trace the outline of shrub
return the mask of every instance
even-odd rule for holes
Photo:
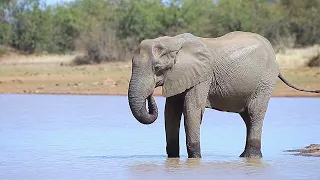
[[[70,51],[78,51],[85,52],[85,56],[76,58],[74,62],[85,63],[97,63],[127,59],[142,40],[167,35],[173,36],[187,31],[201,37],[217,37],[232,31],[249,31],[263,35],[272,43],[276,51],[280,51],[292,47],[313,45],[320,42],[320,20],[319,16],[320,6],[320,0],[236,0],[141,0],[137,1],[127,0],[75,0],[50,6],[45,4],[46,0],[0,0],[0,45],[10,46],[28,53],[64,53]]]
[[[310,59],[310,60],[307,65],[309,67],[320,67],[320,52],[318,52],[318,54]]]
[[[76,57],[73,61],[73,63],[76,65],[91,64],[98,64],[103,62],[107,62],[114,61],[118,60],[119,55],[118,55],[117,51],[112,51],[110,47],[107,47],[107,45],[105,42],[97,41],[93,41],[88,45],[87,50],[87,55],[79,56]]]

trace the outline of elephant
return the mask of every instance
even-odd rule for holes
[[[307,90],[299,88],[289,83],[281,74],[272,45],[266,38],[258,34],[249,32],[235,31],[216,38],[208,38],[198,37],[190,33],[180,34],[172,37],[166,36],[143,40],[133,54],[132,63],[132,72],[128,90],[128,102],[133,115],[141,124],[151,124],[158,118],[158,108],[153,96],[154,88],[162,86],[162,94],[166,99],[164,112],[166,141],[166,150],[168,158],[180,157],[179,142],[179,134],[181,118],[183,113],[188,158],[201,158],[200,141],[200,126],[205,108],[228,112],[237,113],[241,116],[246,126],[246,141],[244,150],[240,157],[248,157],[261,158],[261,136],[264,117],[267,110],[269,100],[276,85],[277,78],[281,79],[285,84],[297,90],[315,93],[320,93],[320,90]],[[145,105],[148,100],[148,107]]]

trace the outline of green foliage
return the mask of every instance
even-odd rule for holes
[[[8,44],[10,41],[10,35],[11,29],[10,25],[4,22],[0,22],[0,44]]]
[[[207,26],[211,23],[210,21],[212,16],[215,9],[215,7],[211,0],[187,0],[183,1],[180,1],[180,3],[175,5],[175,3],[172,3],[171,6],[172,10],[170,11],[173,13],[174,21],[173,21],[178,29],[177,33],[185,32],[189,32],[194,34],[198,36],[210,36],[211,34],[212,26]]]
[[[30,53],[39,53],[43,51],[48,50],[50,47],[51,38],[52,34],[52,17],[49,15],[50,11],[49,7],[45,12],[38,7],[36,5],[33,9],[25,13],[21,14],[20,13],[16,15],[16,22],[13,27],[14,34],[12,36],[12,43],[11,41],[12,46],[20,50]]]
[[[121,16],[119,20],[119,31],[118,35],[122,38],[126,38],[130,37],[135,39],[136,41],[140,41],[147,38],[153,38],[159,35],[163,34],[164,28],[163,24],[164,22],[165,10],[164,4],[159,0],[142,0],[138,1],[124,1],[124,6],[121,10]]]
[[[284,14],[285,18],[289,23],[290,32],[294,34],[299,45],[306,45],[313,44],[319,42],[320,36],[320,20],[319,16],[320,8],[320,0],[305,0],[301,1],[291,0],[280,0],[280,4],[285,10]]]
[[[73,20],[79,18],[72,13],[73,11],[65,6],[56,6],[58,7],[47,6],[44,2],[46,1],[34,0],[8,0],[0,4],[0,11],[3,14],[0,18],[0,44],[9,45],[21,51],[28,53],[41,53],[45,52],[52,53],[63,53],[67,51],[71,51],[75,49],[74,41],[79,35],[79,31],[76,24]]]
[[[245,31],[250,31],[258,33],[262,31],[266,22],[270,15],[269,9],[268,8],[263,1],[243,0],[236,3],[231,0],[220,0],[218,5],[217,5],[215,17],[218,26],[221,26],[218,32],[220,35],[230,31],[238,31],[236,30]]]
[[[59,6],[54,9],[54,12],[52,22],[53,28],[52,26],[51,47],[51,52],[62,53],[66,52],[67,51],[72,51],[74,50],[76,46],[75,42],[75,38],[79,37],[81,27],[79,17],[80,13],[81,12],[76,9],[71,8],[67,8],[60,6]]]
[[[80,51],[86,51],[86,56],[76,58],[75,63],[81,62],[79,64],[88,63],[100,63],[106,61],[112,61],[122,59],[125,55],[126,52],[121,50],[123,47],[117,35],[118,24],[120,16],[119,5],[115,2],[106,0],[102,1],[80,0],[73,3],[71,8],[76,8],[80,12],[79,17],[81,20],[79,21],[80,27],[82,27],[81,31],[77,39],[77,44],[76,49]]]
[[[46,5],[45,0],[1,0],[0,5],[0,45],[11,46],[19,50],[29,53],[64,53],[70,51],[80,51],[85,53],[84,57],[79,57],[81,63],[99,63],[105,61],[111,61],[123,59],[131,56],[132,52],[143,39],[152,38],[165,35],[173,36],[180,33],[189,32],[201,37],[217,37],[232,31],[247,31],[259,33],[269,39],[276,50],[294,46],[305,46],[320,43],[320,20],[318,12],[320,12],[320,0],[314,0],[217,0],[139,0],[135,1],[129,0],[75,0],[68,3],[62,3],[54,5]]]

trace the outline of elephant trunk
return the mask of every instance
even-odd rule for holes
[[[140,123],[145,124],[150,124],[154,122],[157,119],[158,115],[158,110],[157,105],[154,99],[151,94],[154,88],[154,86],[147,85],[146,81],[136,78],[133,76],[130,81],[128,95],[129,104],[131,111],[133,115]],[[146,108],[146,100],[148,100],[148,111]],[[150,86],[149,88],[146,86]]]

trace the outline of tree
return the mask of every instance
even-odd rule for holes
[[[280,3],[281,7],[283,7],[284,11],[285,20],[289,22],[290,27],[290,31],[294,34],[296,38],[297,44],[302,45],[306,45],[311,44],[320,43],[320,20],[319,16],[320,8],[320,1],[316,0],[306,0],[302,1],[288,0],[281,0]]]
[[[98,62],[122,59],[126,56],[130,56],[139,43],[144,39],[153,38],[165,35],[172,36],[185,32],[189,32],[201,37],[217,37],[232,31],[248,31],[260,34],[270,40],[276,50],[294,46],[305,46],[320,43],[320,19],[318,15],[320,4],[320,0],[306,0],[302,1],[292,0],[167,0],[141,0],[137,1],[125,0],[76,0],[66,3],[60,3],[53,6],[46,5],[45,0],[1,0],[0,5],[0,45],[10,46],[28,53],[63,53],[75,50],[85,52],[90,61]]]
[[[133,37],[136,42],[140,42],[142,40],[146,38],[153,38],[164,33],[164,19],[165,13],[164,8],[165,10],[164,4],[159,0],[141,0],[139,1],[124,1],[122,9],[121,8],[122,15],[119,22],[119,28],[118,26],[119,33],[118,35],[122,38]]]

